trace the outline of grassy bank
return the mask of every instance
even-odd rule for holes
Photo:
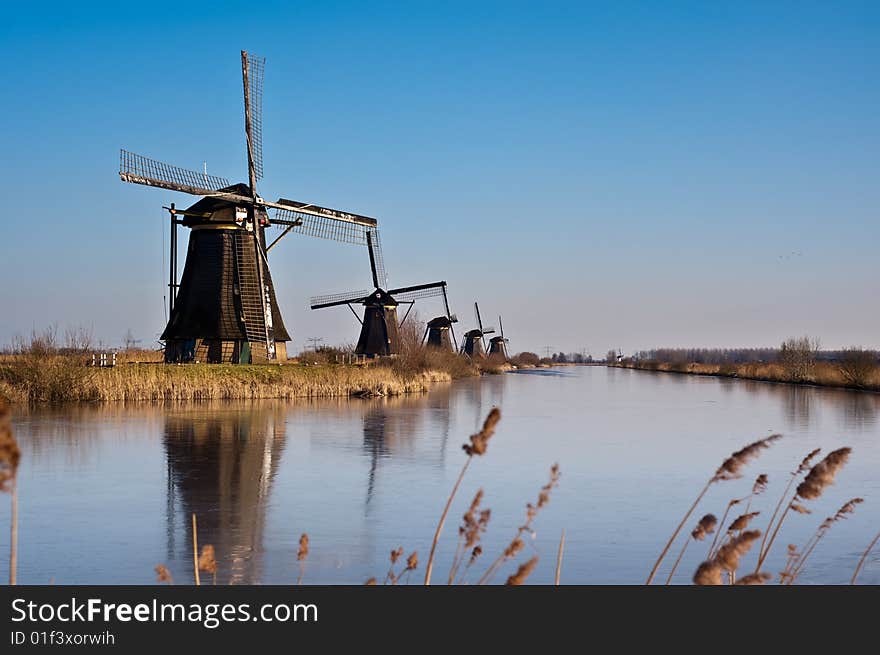
[[[384,396],[424,392],[434,383],[480,374],[480,370],[453,354],[394,359],[363,366],[326,363],[312,364],[289,363],[282,365],[213,365],[203,364],[169,365],[152,362],[121,362],[114,368],[93,368],[85,365],[89,357],[57,354],[37,357],[22,355],[3,357],[0,361],[0,396],[12,402],[111,401],[177,401],[235,399],[278,399],[351,396]]]
[[[809,370],[794,376],[786,365],[778,363],[708,364],[698,363],[675,363],[652,360],[638,360],[609,364],[616,367],[650,371],[734,378],[771,382],[812,385],[872,391],[880,391],[880,367],[875,366],[854,381],[853,376],[836,363],[828,362],[817,362],[811,365]]]

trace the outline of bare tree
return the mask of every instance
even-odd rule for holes
[[[128,328],[123,336],[123,346],[125,351],[129,351],[134,350],[138,342],[135,338],[131,328]]]

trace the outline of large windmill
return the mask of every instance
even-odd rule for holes
[[[179,210],[171,203],[171,250],[169,280],[169,319],[161,338],[165,343],[166,362],[194,361],[247,363],[253,361],[286,359],[286,342],[291,339],[283,323],[268,266],[267,252],[291,231],[356,243],[348,235],[367,228],[376,229],[377,221],[373,218],[282,198],[275,202],[265,201],[257,192],[257,181],[263,177],[262,137],[262,92],[265,60],[242,50],[241,55],[248,170],[248,183],[231,184],[223,178],[166,164],[125,150],[121,150],[119,175],[123,181],[166,189],[204,197],[187,209]],[[177,228],[180,224],[191,229],[188,250],[180,285],[177,281]],[[275,240],[267,246],[265,230],[271,223],[285,228]],[[275,217],[269,220],[268,208],[275,208]]]
[[[474,302],[475,314],[478,327],[465,333],[461,350],[462,354],[468,355],[470,357],[485,357],[486,353],[485,344],[485,335],[495,333],[494,327],[484,328],[481,318],[478,303]]]
[[[378,234],[375,229],[364,229],[363,233],[369,255],[373,287],[372,291],[365,290],[313,297],[311,303],[311,310],[347,305],[358,317],[351,305],[360,304],[365,306],[363,319],[358,318],[361,324],[361,329],[355,353],[371,357],[392,355],[400,352],[399,328],[407,319],[414,303],[418,299],[441,296],[446,299],[446,282],[442,281],[385,290],[387,282]],[[405,303],[410,305],[402,321],[398,323],[397,306]]]
[[[493,358],[499,358],[507,361],[509,355],[507,345],[510,341],[504,335],[502,318],[499,314],[499,323],[500,335],[490,339],[489,346],[489,356]]]

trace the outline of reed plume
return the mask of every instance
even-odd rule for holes
[[[474,456],[481,456],[486,453],[489,441],[494,434],[501,417],[500,410],[496,407],[489,412],[481,430],[470,437],[470,444],[464,444],[462,448],[468,456],[462,468],[449,496],[442,512],[433,538],[425,575],[424,584],[430,585],[434,559],[440,536],[451,505],[468,467]]]
[[[376,586],[377,584],[377,580],[375,577],[371,577],[365,582],[365,586]]]
[[[718,522],[716,518],[713,514],[706,514],[700,520],[691,533],[691,538],[695,541],[703,541],[708,535],[713,533]],[[690,542],[690,539],[686,539],[684,544],[672,568],[669,573],[665,584],[669,585],[681,561]]]
[[[173,578],[170,572],[165,565],[161,564],[157,564],[154,569],[157,575],[157,583],[166,583],[172,586],[173,582]]]
[[[720,564],[713,560],[708,560],[700,564],[695,573],[693,580],[695,585],[707,585],[714,586],[723,584],[722,579],[722,574],[723,570]]]
[[[209,573],[213,576],[213,584],[216,585],[217,562],[215,556],[214,546],[209,544],[202,546],[201,554],[198,561],[198,570]]]
[[[781,434],[774,434],[751,443],[725,459],[705,485],[674,531],[659,555],[646,581],[647,586],[652,584],[660,565],[680,532],[713,483],[740,478],[742,469],[751,461],[760,455],[763,450],[768,448],[776,441],[781,438]]]
[[[4,399],[0,397],[0,492],[10,492],[10,548],[9,571],[9,585],[15,585],[17,581],[17,553],[18,531],[18,499],[17,474],[21,456],[21,451],[12,431],[9,407]]]
[[[801,553],[795,565],[794,561],[782,574],[787,584],[792,585],[803,568],[807,559],[821,540],[834,524],[846,518],[855,511],[856,506],[865,501],[861,498],[853,498],[842,506],[834,515],[825,519],[820,525],[816,532],[801,549]]]
[[[790,473],[790,476],[785,488],[782,493],[765,530],[759,550],[759,556],[764,553],[767,537],[771,531],[772,526],[784,503],[793,484],[797,477],[809,470],[813,459],[820,453],[821,449],[817,448],[808,453],[802,460],[796,469]]]
[[[728,529],[728,534],[744,530],[748,526],[752,519],[760,514],[760,512],[756,511],[739,516],[732,522]]]
[[[765,560],[786,517],[794,506],[800,506],[799,500],[813,500],[819,497],[834,481],[836,475],[847,462],[852,451],[848,446],[831,452],[823,459],[811,468],[803,480],[797,487],[791,500],[779,518],[764,550],[760,552],[757,567],[754,572],[758,573]]]
[[[743,577],[734,584],[742,586],[751,585],[763,585],[772,578],[772,575],[762,572],[760,573],[752,573]]]
[[[856,584],[856,581],[859,574],[870,553],[874,547],[880,540],[880,532],[878,532],[861,556],[852,576],[850,584]]]
[[[720,547],[716,556],[716,561],[720,564],[722,568],[730,573],[735,573],[739,566],[740,558],[750,550],[753,543],[761,536],[761,532],[756,530],[748,530],[732,538],[726,543]]]
[[[516,572],[508,578],[506,584],[514,586],[522,585],[528,577],[533,571],[538,561],[538,557],[535,556],[526,562],[520,565]]]
[[[309,553],[309,538],[307,533],[304,533],[300,536],[297,555],[297,560],[299,564],[299,573],[296,585],[301,584],[304,575],[306,560]]]
[[[762,473],[754,481],[750,495],[749,494],[745,513],[749,513],[754,498],[765,492],[769,484],[769,479],[767,474]]]

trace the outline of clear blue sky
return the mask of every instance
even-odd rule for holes
[[[657,345],[773,345],[788,335],[816,334],[827,347],[858,344],[880,347],[878,244],[880,240],[880,4],[799,2],[415,3],[151,3],[21,4],[5,8],[0,49],[5,64],[0,167],[6,186],[0,298],[0,343],[49,323],[93,326],[95,337],[117,344],[127,328],[148,344],[164,324],[163,203],[189,203],[190,197],[119,182],[117,171],[120,146],[182,166],[241,180],[246,178],[239,49],[266,55],[264,197],[286,196],[378,216],[390,278],[394,286],[446,278],[463,328],[470,327],[473,301],[479,299],[485,316],[503,314],[512,349],[626,350]],[[309,312],[309,295],[369,287],[367,257],[353,246],[289,236],[271,255],[281,308],[299,349],[307,337],[353,341],[358,327],[346,308]],[[425,304],[422,316],[440,313]]]

